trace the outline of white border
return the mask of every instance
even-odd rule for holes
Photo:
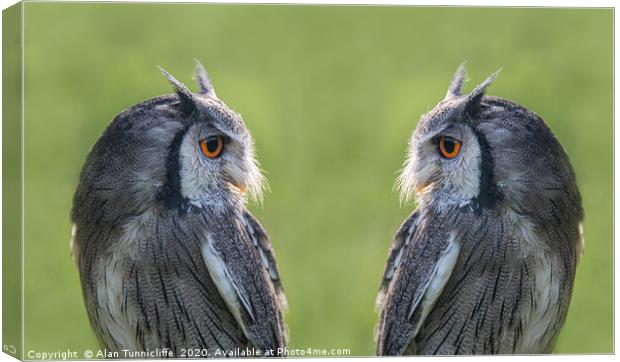
[[[377,0],[340,0],[336,1],[324,0],[297,0],[293,1],[279,0],[264,1],[256,0],[216,0],[212,1],[162,0],[138,0],[128,1],[111,0],[107,1],[81,1],[85,3],[109,3],[122,2],[145,3],[213,3],[252,4],[290,4],[313,5],[374,5],[383,6],[387,5],[414,6],[467,6],[490,7],[558,7],[591,8],[597,7],[610,8],[615,8],[615,1],[592,0],[587,2],[543,0],[535,1],[518,1],[510,0],[500,3],[491,0],[463,1],[437,1],[421,0],[417,1]],[[21,279],[22,289],[21,293],[22,303],[21,310],[23,323],[24,319],[24,277],[25,254],[24,241],[24,144],[24,115],[25,111],[24,86],[25,71],[24,66],[24,30],[25,6],[21,5],[21,12],[22,19],[21,40],[22,45],[21,52],[21,96],[22,100],[21,109],[21,170],[22,184],[21,201],[22,261]],[[539,358],[573,361],[581,361],[585,358],[594,361],[601,361],[616,360],[615,355],[553,355],[544,357],[510,356],[500,357],[507,361],[518,361],[529,358]],[[615,207],[620,201],[619,197],[615,191],[620,182],[615,176],[619,152],[614,143],[614,225],[620,225],[620,217],[615,211]],[[614,227],[614,260],[613,266],[614,274],[614,302],[618,301],[618,289],[616,285],[617,277],[616,273],[615,262],[620,256],[620,251],[615,246],[617,239]],[[615,56],[618,34],[614,13],[614,91],[617,87],[619,83],[615,73],[618,61]],[[614,93],[614,107],[613,111],[614,123],[614,140],[620,139],[620,132],[615,125],[615,112],[618,99],[615,90]],[[619,321],[618,316],[615,312],[616,302],[614,304],[614,353],[619,341],[615,329]],[[408,360],[413,358],[425,360],[432,358],[439,358],[440,360],[452,357],[401,357],[401,360]],[[6,354],[0,352],[0,362],[9,361],[15,361],[15,359]],[[2,10],[18,2],[14,1],[2,2]],[[22,356],[24,352],[24,329],[22,323]],[[314,361],[325,360],[324,358],[304,358],[304,360]],[[353,357],[346,360],[361,360],[368,357]],[[487,360],[498,357],[490,356],[478,357]],[[44,2],[39,0],[27,0],[23,3],[38,2]],[[61,3],[78,1],[65,0],[56,2]],[[0,142],[1,144],[2,130],[0,126]],[[0,247],[0,261],[3,252]],[[3,335],[0,327],[0,341]],[[0,226],[1,222],[2,210],[0,210]],[[0,288],[0,307],[2,293]],[[2,152],[0,147],[0,165]],[[2,175],[2,170],[0,166],[0,179]],[[2,201],[2,196],[0,191],[0,204]],[[0,280],[3,273],[0,268]],[[0,88],[0,99],[3,91]],[[2,20],[0,18],[0,34]],[[336,360],[344,360],[344,358],[336,358]],[[0,314],[0,323],[3,318]]]

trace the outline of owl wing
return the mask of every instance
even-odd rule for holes
[[[263,351],[284,347],[286,343],[286,330],[283,320],[282,309],[273,280],[272,273],[279,280],[272,252],[270,256],[272,262],[271,271],[264,260],[270,261],[268,257],[261,254],[262,247],[257,247],[249,230],[253,224],[243,217],[234,223],[232,229],[225,228],[206,235],[206,239],[202,246],[202,254],[210,276],[249,341],[257,348]],[[230,220],[218,220],[219,225],[230,225]],[[258,239],[261,232],[253,230]],[[257,245],[261,241],[256,239]]]
[[[384,298],[390,283],[393,277],[395,272],[399,265],[403,255],[406,246],[408,246],[418,224],[419,216],[419,212],[414,212],[402,223],[395,236],[390,248],[383,277],[376,302],[376,308],[380,309],[383,303]]]
[[[377,355],[398,355],[403,354],[418,332],[450,277],[460,251],[460,245],[455,239],[455,235],[441,230],[441,225],[428,225],[415,213],[403,226],[396,237],[405,237],[400,243],[402,251],[394,251],[396,255],[392,262],[394,271],[387,289],[378,328],[377,349]],[[388,259],[387,275],[391,271]],[[398,253],[402,253],[399,261]]]
[[[286,311],[288,307],[287,300],[284,292],[275,258],[275,254],[269,237],[264,229],[257,219],[248,211],[246,210],[243,216],[244,225],[254,245],[258,251],[264,266],[268,273],[276,291],[281,307]]]

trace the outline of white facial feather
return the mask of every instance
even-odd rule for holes
[[[455,191],[454,195],[464,201],[468,201],[477,196],[480,192],[480,153],[477,144],[469,144],[465,143],[462,148],[461,154],[451,161],[453,164],[444,163],[444,183],[451,186],[449,187]]]
[[[408,155],[402,172],[397,179],[396,187],[401,191],[401,202],[408,202],[415,196],[418,200],[438,189],[442,190],[447,197],[442,198],[442,201],[452,204],[456,203],[460,205],[468,202],[480,193],[480,149],[478,143],[473,141],[473,135],[468,134],[462,142],[460,154],[455,159],[447,159],[440,156],[437,145],[432,143],[433,136],[427,135],[420,137],[414,134],[410,143]],[[441,131],[434,136],[443,135]]]
[[[239,162],[230,162],[226,163],[224,171],[228,177],[234,180],[234,182],[245,187],[245,191],[249,194],[251,200],[255,201],[262,202],[263,190],[269,188],[265,178],[261,173],[258,162],[254,155],[253,146],[246,146],[243,150],[243,154],[239,156]]]
[[[242,145],[243,139],[236,137],[231,141],[237,144],[225,145],[220,156],[215,159],[208,159],[200,153],[198,142],[199,137],[199,130],[195,127],[190,130],[181,145],[181,192],[183,196],[194,202],[213,204],[219,204],[231,194],[243,198],[246,191],[254,201],[260,201],[262,197],[262,191],[266,186],[266,182],[254,157],[251,143]]]

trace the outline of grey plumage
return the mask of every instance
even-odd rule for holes
[[[181,349],[202,348],[227,352],[236,348],[255,347],[263,351],[285,347],[286,329],[282,318],[286,303],[270,240],[262,226],[245,208],[246,194],[259,199],[264,182],[254,157],[252,139],[241,118],[217,98],[204,68],[199,62],[195,71],[200,92],[195,94],[164,70],[164,74],[175,89],[176,94],[157,97],[131,107],[117,116],[92,148],[82,169],[71,216],[74,223],[72,250],[79,270],[84,298],[91,324],[103,346],[114,351],[125,349],[136,351],[170,348],[179,358]]]
[[[467,95],[461,95],[466,70],[461,65],[453,78],[445,99],[421,119],[411,139],[408,158],[398,182],[405,200],[415,195],[418,205],[416,210],[400,227],[391,246],[377,304],[381,314],[377,331],[377,355],[419,354],[442,354],[551,353],[566,316],[572,292],[576,266],[583,250],[581,227],[583,212],[573,169],[564,150],[542,118],[511,101],[483,95],[496,76],[496,72]]]

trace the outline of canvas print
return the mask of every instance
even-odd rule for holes
[[[508,354],[613,354],[613,8],[539,8],[140,3],[23,2],[3,11],[3,352],[21,360],[165,358],[324,357]]]

